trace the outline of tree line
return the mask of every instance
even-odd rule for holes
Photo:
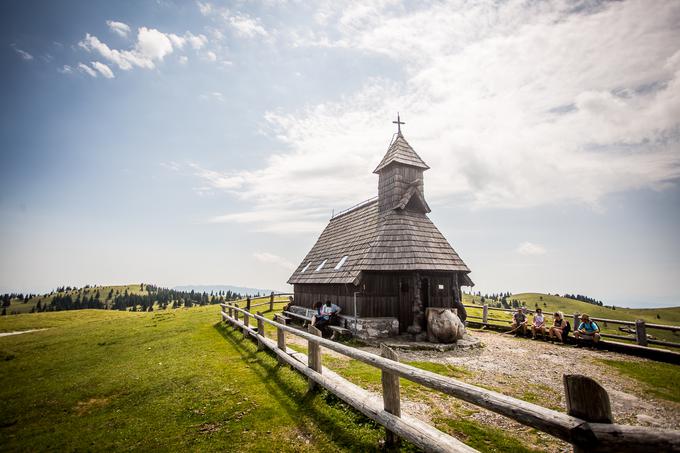
[[[147,284],[140,284],[140,290],[142,294],[130,292],[126,286],[123,292],[119,289],[99,287],[87,285],[81,288],[62,286],[44,296],[26,295],[19,293],[8,293],[0,296],[2,303],[2,311],[1,315],[5,315],[13,300],[19,303],[27,303],[32,299],[37,297],[38,301],[32,308],[30,312],[60,311],[86,309],[103,309],[127,311],[147,311],[162,310],[173,308],[200,306],[222,303],[243,298],[241,294],[230,290],[213,292],[180,291]]]

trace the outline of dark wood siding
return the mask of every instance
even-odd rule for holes
[[[417,279],[428,279],[428,306],[433,307],[452,308],[460,298],[460,291],[457,274],[453,272],[364,272],[361,285],[357,286],[349,284],[294,284],[295,305],[312,308],[317,301],[324,302],[328,299],[340,306],[343,314],[350,316],[354,315],[353,301],[354,291],[360,292],[357,296],[357,309],[359,317],[395,317],[399,320],[401,333],[405,331],[413,322],[414,316],[413,309],[415,293],[420,286]],[[441,290],[438,285],[444,286]]]

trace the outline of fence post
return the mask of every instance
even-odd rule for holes
[[[261,350],[260,351],[264,350],[264,343],[261,338],[264,338],[265,333],[264,326],[264,322],[263,320],[258,318],[257,321],[257,330],[258,346],[258,350]],[[263,316],[261,312],[257,312],[258,317],[259,316]]]
[[[488,305],[484,303],[483,308],[482,323],[483,325],[487,325],[488,323]]]
[[[246,300],[246,311],[250,312],[251,306],[251,299],[249,295]]]
[[[244,314],[243,329],[242,331],[244,339],[245,338],[247,338],[248,334],[249,321],[250,319],[249,312],[245,312]]]
[[[281,351],[286,352],[285,336],[285,333],[283,329],[277,326],[277,346]],[[277,319],[279,323],[284,325],[286,324],[286,320],[281,318],[277,314]],[[282,363],[286,363],[280,358],[279,357],[279,362]]]
[[[563,380],[568,414],[592,423],[604,423],[609,424],[613,423],[610,401],[607,391],[596,381],[588,377],[581,375],[564,375]],[[581,446],[573,445],[574,453],[584,453],[590,450],[588,445]]]
[[[233,315],[232,304],[231,302],[227,302],[227,306],[229,322],[231,323],[232,321]]]
[[[572,332],[576,332],[580,323],[579,315],[578,313],[574,313],[573,318],[574,325],[572,327]]]
[[[236,327],[236,323],[239,319],[239,312],[238,310],[234,310],[234,327]],[[234,304],[234,308],[239,308],[238,304]]]
[[[384,410],[398,417],[401,417],[400,404],[400,384],[398,375],[384,370],[382,370],[381,378],[382,382]],[[398,448],[400,444],[400,439],[393,431],[386,429],[385,447],[389,449]],[[398,354],[381,342],[380,347],[382,357],[399,362]]]
[[[636,322],[636,336],[637,344],[641,346],[647,346],[648,344],[646,332],[646,326],[644,320],[638,319]]]
[[[274,309],[274,292],[272,291],[270,295],[270,300],[269,311],[273,311]]]
[[[308,367],[319,373],[323,372],[322,371],[321,358],[321,349],[319,343],[315,341],[310,340],[308,343]],[[308,328],[310,334],[322,337],[321,331],[315,327],[310,325]],[[310,378],[308,382],[308,387],[310,391],[314,390],[317,386],[315,382]]]

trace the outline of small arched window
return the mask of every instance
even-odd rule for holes
[[[315,270],[315,272],[317,272],[321,270],[324,266],[327,261],[327,259],[326,259],[324,260],[323,260]]]
[[[304,273],[309,267],[311,263],[311,261],[307,263],[305,267],[301,270],[301,273]]]

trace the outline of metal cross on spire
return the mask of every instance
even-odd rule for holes
[[[405,124],[405,122],[401,122],[400,119],[399,113],[398,112],[397,121],[393,121],[393,124],[397,124],[398,126],[398,133],[401,134],[401,130],[400,126],[403,124]]]

